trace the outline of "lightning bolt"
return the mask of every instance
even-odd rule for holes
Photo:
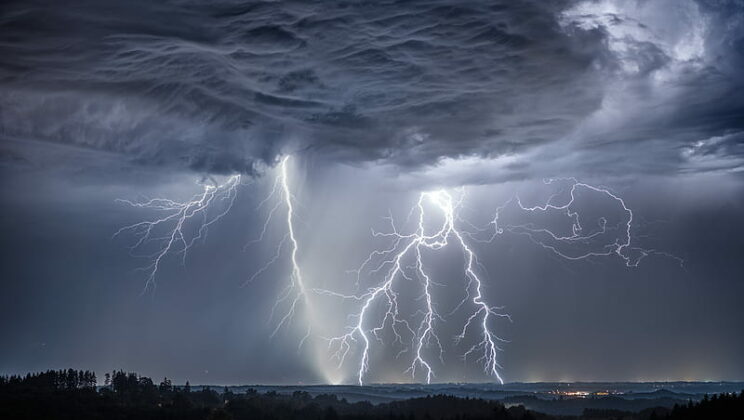
[[[220,220],[232,209],[241,181],[241,175],[232,175],[222,184],[212,183],[203,185],[201,193],[195,195],[189,200],[181,202],[163,198],[156,198],[138,202],[122,199],[116,201],[137,208],[154,210],[165,214],[161,217],[137,223],[120,228],[112,237],[128,233],[137,239],[130,247],[132,253],[150,260],[149,264],[141,269],[147,273],[143,293],[155,288],[157,275],[164,259],[169,254],[180,254],[185,265],[187,253],[198,240],[206,238],[209,227]],[[286,224],[287,234],[280,240],[273,257],[244,283],[250,283],[265,272],[280,259],[282,250],[286,243],[291,244],[290,259],[292,268],[289,283],[279,294],[271,313],[271,320],[279,306],[289,300],[288,310],[280,319],[272,333],[272,337],[295,316],[298,305],[302,302],[308,305],[302,273],[298,261],[299,244],[295,232],[295,198],[291,191],[288,170],[290,156],[284,156],[280,161],[277,175],[270,193],[258,204],[257,211],[273,198],[280,197],[269,212],[258,238],[250,243],[263,242],[269,226],[277,212],[284,206],[286,210]],[[310,334],[309,324],[307,332],[300,342],[300,348]],[[221,211],[213,210],[218,204],[222,205]],[[150,253],[136,254],[139,250],[145,253],[147,249]]]
[[[291,270],[289,283],[280,293],[272,309],[270,319],[273,319],[276,311],[284,302],[289,302],[287,310],[277,323],[271,334],[272,338],[278,331],[295,317],[298,305],[304,304],[306,308],[310,305],[307,298],[305,283],[298,260],[299,245],[295,231],[295,198],[291,191],[288,172],[290,157],[285,155],[280,162],[279,170],[270,193],[259,203],[258,208],[260,208],[273,198],[278,197],[274,205],[269,212],[259,236],[254,242],[259,242],[263,241],[269,225],[277,212],[283,205],[286,210],[286,225],[287,233],[280,241],[272,258],[249,278],[246,284],[250,283],[260,276],[279,260],[282,249],[288,241],[290,245],[290,256]],[[311,326],[308,322],[308,328],[306,333],[299,343],[300,349],[311,333]]]
[[[469,301],[475,306],[456,339],[458,343],[472,330],[476,330],[481,339],[463,354],[464,358],[479,351],[481,355],[478,361],[482,362],[486,373],[494,376],[503,384],[497,360],[498,343],[504,341],[492,331],[492,324],[495,318],[510,318],[499,312],[501,308],[488,305],[482,293],[483,282],[476,269],[477,257],[456,225],[458,220],[457,211],[461,207],[463,194],[457,202],[446,190],[421,193],[412,212],[418,212],[418,222],[414,233],[404,234],[399,232],[392,217],[388,217],[392,232],[385,233],[372,231],[374,236],[392,238],[392,245],[385,250],[372,252],[355,272],[359,275],[366,270],[375,275],[384,271],[381,284],[360,295],[346,295],[322,289],[314,289],[318,293],[361,302],[361,309],[349,318],[355,320],[343,335],[327,338],[333,356],[341,366],[356,342],[361,342],[361,356],[358,367],[357,380],[361,386],[368,371],[372,337],[382,342],[378,334],[389,325],[396,342],[404,344],[404,333],[413,355],[408,370],[415,379],[417,370],[422,370],[428,384],[435,375],[431,360],[425,354],[427,348],[433,347],[438,350],[439,358],[443,364],[442,345],[436,331],[436,323],[445,319],[437,312],[431,287],[434,283],[424,269],[422,250],[439,250],[453,244],[462,250],[465,262],[463,269],[467,282],[466,295],[454,311],[458,310]],[[401,279],[410,280],[417,278],[421,285],[424,307],[419,312],[423,317],[414,329],[409,321],[400,316],[397,286]],[[443,214],[442,223],[433,232],[426,231],[427,213],[425,204],[431,204]],[[368,325],[368,318],[372,317],[373,305],[379,300],[386,308],[381,322],[372,326]],[[407,257],[415,259],[413,265],[408,266],[403,262]],[[402,350],[399,356],[409,350]]]
[[[490,305],[485,301],[477,256],[466,239],[490,243],[505,232],[527,236],[534,243],[567,260],[582,260],[594,257],[618,256],[627,267],[637,267],[642,259],[650,255],[659,255],[675,259],[682,265],[685,261],[669,253],[633,245],[634,214],[623,198],[609,189],[580,182],[573,178],[547,179],[546,184],[568,182],[567,190],[551,195],[543,205],[526,206],[517,194],[497,209],[487,228],[477,228],[459,215],[464,193],[455,201],[450,193],[444,190],[422,193],[409,215],[418,214],[417,227],[413,233],[405,234],[399,231],[391,215],[387,217],[392,230],[387,233],[373,231],[373,237],[392,237],[392,243],[389,247],[373,251],[354,272],[358,286],[363,273],[383,277],[379,285],[360,295],[348,295],[317,288],[315,293],[360,302],[360,309],[348,317],[353,321],[342,335],[327,338],[332,358],[337,360],[340,368],[356,343],[360,343],[361,351],[357,373],[357,382],[361,385],[369,368],[372,339],[382,342],[379,335],[382,330],[389,329],[395,338],[394,342],[404,344],[404,334],[408,344],[397,356],[412,351],[411,365],[406,369],[415,379],[417,370],[423,370],[428,384],[435,375],[431,359],[426,356],[427,348],[433,347],[439,351],[439,358],[442,363],[442,345],[437,333],[437,323],[446,319],[437,311],[432,289],[433,281],[424,268],[422,250],[439,250],[451,244],[462,250],[465,262],[463,270],[467,284],[465,296],[448,316],[467,306],[472,308],[459,333],[453,338],[457,345],[474,332],[480,339],[463,353],[463,359],[478,354],[477,362],[482,363],[485,372],[503,383],[497,358],[501,343],[506,342],[492,331],[494,320],[501,318],[512,319],[500,311],[504,308]],[[599,217],[594,228],[586,226],[586,217],[579,209],[577,198],[580,191],[605,197],[616,203],[619,211],[624,217],[614,226],[609,226],[607,217]],[[511,205],[526,215],[555,213],[567,217],[571,224],[571,234],[561,234],[548,227],[539,227],[533,223],[503,224],[502,212]],[[414,276],[421,284],[423,307],[416,313],[421,315],[421,321],[413,328],[410,321],[400,315],[398,286],[401,280],[414,280]],[[443,222],[436,230],[429,232],[425,228],[428,219],[425,204],[432,204],[443,216]],[[375,306],[381,304],[384,309],[380,322],[373,322]],[[479,238],[478,233],[491,232],[486,240]],[[413,258],[413,265],[405,265],[406,258]],[[467,225],[469,230],[458,228],[458,224]]]
[[[574,178],[556,178],[543,181],[548,185],[560,182],[569,182],[567,198],[561,205],[552,203],[562,194],[552,194],[544,204],[532,206],[525,206],[517,195],[498,208],[490,224],[493,226],[493,232],[486,242],[492,242],[498,235],[508,232],[526,236],[534,243],[550,251],[563,259],[575,261],[598,257],[618,256],[627,267],[637,267],[641,260],[651,255],[658,255],[674,259],[679,262],[680,266],[684,266],[684,260],[667,252],[632,245],[633,241],[634,214],[621,197],[607,188],[595,186],[578,181]],[[599,217],[595,229],[587,229],[582,221],[584,219],[578,209],[577,194],[581,190],[607,197],[617,203],[620,209],[626,216],[617,226],[608,227],[606,217]],[[546,227],[537,227],[533,224],[513,224],[499,225],[500,213],[512,203],[520,210],[527,213],[539,213],[546,214],[552,212],[564,215],[571,220],[571,233],[567,235],[558,233]],[[619,232],[615,237],[611,234],[615,231]]]
[[[129,248],[133,255],[149,259],[151,263],[139,269],[147,273],[143,293],[155,288],[156,284],[155,280],[163,259],[170,253],[182,255],[182,263],[185,264],[187,253],[198,240],[206,238],[210,226],[218,221],[230,211],[235,201],[238,187],[241,183],[241,175],[232,175],[223,184],[203,184],[202,192],[183,202],[160,198],[156,198],[138,202],[122,199],[115,201],[137,208],[154,210],[164,215],[158,218],[133,224],[120,228],[113,236],[113,238],[125,233],[131,233],[137,240]],[[222,211],[216,212],[210,210],[218,204],[222,204]],[[148,250],[151,252],[144,254],[137,254]]]
[[[350,321],[343,334],[326,338],[331,355],[341,367],[356,344],[360,345],[361,355],[358,362],[357,381],[361,386],[369,369],[373,340],[385,344],[382,333],[389,330],[394,338],[393,343],[403,347],[396,358],[410,352],[410,364],[405,371],[415,379],[422,374],[428,384],[435,376],[432,348],[437,353],[440,364],[444,364],[442,341],[437,333],[439,324],[448,316],[465,311],[462,327],[454,338],[454,344],[458,345],[467,339],[475,338],[473,345],[463,351],[463,359],[477,356],[476,362],[482,364],[484,372],[503,384],[497,355],[504,340],[493,332],[494,324],[500,319],[512,320],[500,307],[489,305],[483,294],[484,280],[480,273],[485,272],[468,241],[491,243],[506,232],[521,235],[563,259],[576,261],[597,257],[617,256],[629,267],[637,267],[641,260],[650,255],[661,255],[676,259],[682,266],[683,260],[666,252],[634,246],[634,214],[623,198],[606,188],[580,182],[573,178],[547,179],[545,184],[568,183],[568,187],[552,195],[543,204],[528,206],[516,195],[497,209],[486,227],[478,228],[459,215],[465,195],[463,188],[456,200],[449,191],[441,190],[420,193],[406,220],[416,214],[417,222],[411,234],[400,232],[392,215],[386,217],[391,229],[385,232],[372,231],[373,237],[391,239],[389,247],[372,251],[354,272],[358,287],[364,274],[379,281],[362,294],[344,294],[325,289],[309,289],[315,293],[357,302],[360,307],[346,318]],[[195,243],[206,238],[210,226],[221,219],[232,209],[242,177],[235,174],[222,183],[203,184],[201,192],[184,202],[158,198],[138,202],[121,199],[117,201],[134,207],[162,212],[163,216],[123,227],[113,237],[129,232],[137,239],[130,247],[132,253],[150,260],[149,264],[141,269],[148,274],[143,292],[155,287],[155,280],[164,258],[169,254],[181,255],[184,265],[188,252]],[[291,190],[288,170],[290,156],[281,158],[271,191],[259,204],[257,210],[274,200],[256,242],[263,242],[271,223],[284,208],[286,233],[277,244],[274,255],[245,282],[251,283],[279,261],[285,247],[289,245],[290,279],[272,306],[270,321],[281,307],[286,309],[271,333],[272,337],[296,317],[300,306],[304,306],[306,318],[311,315],[307,286],[298,261],[299,247],[295,226],[296,199]],[[439,311],[433,286],[437,285],[425,268],[425,254],[438,251],[449,246],[455,247],[462,252],[464,262],[462,271],[466,284],[464,296],[452,311],[442,316]],[[602,196],[617,204],[621,220],[612,226],[606,217],[599,217],[593,227],[587,224],[577,199],[580,191]],[[506,224],[502,213],[508,208],[514,208],[524,216],[556,214],[568,218],[571,227],[569,235],[534,223]],[[408,318],[401,313],[400,291],[403,280],[418,285],[420,308]],[[431,207],[440,215],[442,221],[430,229],[434,220],[428,212]],[[308,321],[307,331],[299,343],[299,349],[310,335],[312,323]],[[385,310],[375,318],[375,310],[380,306]]]

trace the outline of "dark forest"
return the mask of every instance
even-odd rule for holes
[[[528,410],[520,405],[507,407],[502,403],[480,399],[435,395],[375,405],[365,402],[350,403],[331,394],[311,395],[300,390],[288,395],[274,392],[260,393],[253,389],[238,394],[231,392],[229,388],[215,389],[203,386],[194,391],[188,382],[182,386],[173,385],[166,377],[158,384],[148,377],[119,370],[104,375],[103,386],[97,386],[97,378],[94,372],[69,369],[29,374],[22,376],[0,376],[0,418],[7,419],[185,419],[229,419],[366,420],[389,419],[411,420],[424,419],[459,420],[492,419],[496,420],[561,419],[739,419],[744,412],[744,393],[706,396],[699,402],[676,406],[671,409],[660,407],[635,413],[612,410],[585,410],[581,417],[553,416]]]

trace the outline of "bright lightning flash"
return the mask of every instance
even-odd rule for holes
[[[315,293],[357,302],[361,307],[347,317],[350,321],[342,335],[327,338],[332,357],[342,366],[355,345],[360,342],[361,356],[358,363],[357,380],[361,386],[369,369],[373,338],[382,343],[382,331],[390,331],[403,349],[397,356],[411,352],[410,366],[406,369],[414,379],[421,371],[429,384],[435,375],[433,362],[429,356],[434,348],[442,365],[444,350],[437,332],[438,323],[446,320],[438,311],[432,288],[435,283],[425,269],[424,253],[437,251],[451,245],[458,248],[464,256],[463,274],[466,284],[464,297],[448,315],[465,310],[465,320],[454,339],[455,345],[474,338],[475,344],[462,352],[463,359],[476,355],[485,372],[503,383],[497,358],[503,340],[493,332],[494,323],[501,318],[511,320],[510,316],[500,312],[501,307],[491,306],[484,297],[480,266],[475,253],[465,238],[478,242],[491,242],[506,232],[526,236],[534,243],[567,260],[579,260],[617,255],[628,267],[636,267],[642,259],[650,255],[663,255],[684,262],[669,253],[633,246],[633,212],[619,196],[606,188],[594,186],[569,178],[545,181],[547,184],[569,182],[568,190],[553,195],[542,205],[526,206],[517,195],[497,209],[488,227],[478,228],[460,217],[464,191],[456,201],[449,192],[442,190],[421,193],[407,220],[417,213],[417,223],[413,233],[401,233],[391,215],[387,219],[392,227],[389,232],[372,232],[374,236],[393,240],[388,248],[372,252],[355,271],[358,285],[363,273],[380,277],[378,285],[361,294],[347,295],[324,289],[311,289]],[[117,200],[130,206],[162,212],[165,216],[120,228],[115,234],[131,233],[137,239],[130,249],[151,261],[141,269],[148,273],[144,291],[155,287],[155,279],[163,260],[169,253],[182,255],[182,262],[195,242],[206,237],[209,227],[227,214],[234,204],[241,177],[235,174],[221,184],[205,184],[201,193],[184,202],[158,198],[140,202]],[[275,203],[269,212],[258,239],[252,242],[262,242],[270,224],[282,207],[286,210],[286,233],[277,245],[275,255],[245,282],[251,282],[279,260],[285,245],[289,243],[291,268],[288,284],[280,293],[271,311],[271,320],[279,307],[287,308],[272,332],[272,336],[295,318],[301,304],[308,319],[311,314],[307,290],[298,261],[299,246],[295,226],[295,198],[291,191],[288,171],[289,159],[288,155],[281,160],[271,193],[258,205],[259,209],[274,197]],[[623,216],[618,224],[608,226],[607,218],[600,216],[594,229],[584,227],[586,215],[579,213],[577,199],[579,191],[601,195],[618,204]],[[504,224],[502,212],[510,205],[523,215],[555,214],[567,217],[571,224],[571,234],[564,234],[532,223]],[[399,299],[403,279],[420,287],[421,308],[408,318],[400,314]],[[435,221],[426,211],[431,206],[442,216],[434,231],[428,227]],[[308,331],[299,343],[300,348],[309,336],[312,323],[308,320]],[[374,317],[378,307],[385,308],[381,316]],[[473,230],[459,229],[457,224],[464,224]]]
[[[354,321],[345,334],[328,339],[330,348],[336,348],[332,355],[342,366],[354,343],[361,340],[361,357],[356,378],[361,386],[368,371],[372,336],[382,342],[378,334],[389,325],[396,341],[402,344],[405,335],[413,354],[410,366],[407,370],[414,378],[419,369],[425,373],[426,382],[430,383],[435,373],[431,362],[425,354],[428,346],[438,350],[440,362],[443,357],[442,345],[436,331],[436,323],[444,318],[437,312],[431,288],[433,281],[424,269],[422,250],[439,250],[451,244],[459,247],[464,255],[464,275],[468,283],[465,296],[455,310],[470,302],[474,307],[455,340],[459,342],[473,330],[481,339],[464,353],[463,358],[479,352],[486,373],[494,376],[503,384],[497,360],[498,343],[502,341],[492,330],[492,324],[495,318],[510,318],[499,312],[500,308],[488,305],[482,293],[483,282],[477,271],[477,256],[466,242],[463,235],[456,227],[457,211],[461,206],[462,198],[456,201],[446,190],[421,193],[412,212],[418,211],[418,222],[416,230],[409,234],[399,233],[391,216],[392,233],[372,232],[375,237],[389,237],[393,239],[393,245],[386,250],[373,252],[356,271],[358,274],[376,264],[369,272],[373,274],[384,272],[381,284],[360,295],[344,295],[326,290],[316,289],[317,293],[361,302],[361,309],[350,317]],[[397,285],[401,279],[411,280],[417,278],[421,285],[424,307],[420,312],[423,316],[416,326],[400,316],[398,299],[399,295]],[[426,204],[432,204],[442,213],[443,221],[435,231],[429,232],[425,227],[427,220]],[[375,325],[370,325],[369,318],[373,316],[373,306],[379,300],[386,309],[381,321]],[[406,266],[404,260],[413,257],[413,265]]]
[[[554,194],[543,205],[525,206],[517,195],[505,204],[498,208],[492,221],[493,233],[486,242],[492,242],[497,236],[506,232],[527,236],[532,242],[552,252],[561,258],[569,260],[582,260],[594,257],[606,257],[615,255],[622,259],[627,267],[637,267],[641,260],[650,255],[658,255],[674,259],[682,266],[685,262],[680,258],[663,251],[643,248],[632,245],[633,239],[632,233],[634,218],[633,212],[622,198],[608,189],[579,182],[575,178],[545,179],[546,184],[561,182],[569,182],[568,197],[561,205],[552,203],[562,194]],[[599,217],[595,229],[587,229],[582,222],[582,216],[578,209],[577,194],[581,190],[607,197],[617,203],[626,217],[615,227],[608,227],[606,217]],[[571,234],[567,235],[558,233],[546,227],[537,227],[533,224],[499,225],[500,212],[510,204],[515,204],[518,209],[524,212],[545,214],[552,212],[564,215],[572,221]],[[617,231],[618,235],[613,235],[612,231]]]
[[[138,240],[129,248],[134,252],[155,249],[154,251],[140,256],[150,259],[150,264],[141,269],[148,273],[143,293],[155,286],[156,277],[163,260],[169,253],[182,255],[182,260],[184,264],[187,252],[197,241],[206,237],[209,227],[227,214],[234,204],[238,188],[241,184],[241,175],[233,175],[221,184],[205,184],[201,193],[184,202],[161,198],[156,198],[140,202],[136,202],[120,199],[116,201],[135,207],[163,212],[165,216],[149,221],[141,222],[121,228],[113,235],[116,237],[125,233],[130,233]],[[279,170],[270,193],[258,206],[260,208],[273,197],[281,196],[269,213],[257,242],[263,241],[269,225],[283,204],[286,209],[286,234],[277,247],[276,254],[245,283],[250,282],[263,273],[279,259],[283,247],[287,241],[291,244],[290,258],[292,267],[289,284],[280,294],[272,310],[272,317],[277,308],[284,302],[289,301],[288,309],[272,332],[272,337],[295,316],[299,302],[307,303],[304,283],[298,260],[299,245],[295,233],[294,216],[294,204],[295,198],[290,189],[288,170],[290,157],[285,155],[280,162]],[[310,334],[310,328],[300,343],[300,347]],[[212,210],[218,204],[222,204],[221,211]]]
[[[263,273],[279,259],[283,247],[288,240],[291,247],[290,254],[291,269],[290,281],[280,294],[272,309],[271,316],[272,320],[278,307],[285,302],[289,302],[288,308],[275,327],[271,335],[273,337],[280,329],[294,318],[299,304],[304,303],[306,310],[309,305],[305,291],[305,285],[298,260],[299,245],[296,237],[294,220],[295,216],[294,196],[291,191],[289,183],[288,167],[290,158],[286,156],[280,161],[279,171],[275,179],[272,190],[264,200],[259,204],[259,209],[273,197],[280,196],[276,203],[269,212],[260,235],[254,242],[263,240],[269,225],[277,211],[284,205],[286,209],[286,226],[287,232],[277,246],[275,255],[249,278],[246,284],[251,282]],[[300,348],[311,333],[309,322],[306,334],[300,341]]]
[[[221,184],[205,184],[201,193],[184,202],[180,202],[168,199],[156,198],[140,202],[119,199],[115,201],[127,204],[133,207],[153,210],[163,213],[162,217],[123,227],[114,234],[115,237],[124,233],[131,233],[137,240],[130,248],[132,253],[145,252],[154,247],[155,250],[141,256],[149,259],[151,263],[141,269],[147,273],[147,277],[143,293],[156,286],[156,276],[165,256],[170,253],[181,254],[185,265],[186,254],[196,241],[206,238],[209,227],[228,213],[233,205],[241,179],[241,175],[233,175]],[[216,212],[210,210],[218,203],[222,204],[222,211]]]

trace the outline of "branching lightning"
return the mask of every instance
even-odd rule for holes
[[[527,236],[532,242],[567,260],[580,260],[596,257],[618,256],[627,267],[637,267],[641,260],[650,255],[659,255],[671,258],[683,265],[684,261],[680,258],[663,251],[638,247],[633,245],[633,233],[634,214],[622,198],[608,189],[580,182],[573,178],[546,179],[545,184],[553,184],[557,182],[569,182],[567,198],[561,205],[553,203],[562,194],[553,194],[543,205],[525,206],[519,196],[515,196],[497,210],[490,224],[493,230],[491,236],[485,241],[492,242],[497,236],[507,232]],[[577,193],[581,190],[604,196],[619,204],[621,210],[626,216],[623,221],[614,227],[607,226],[607,218],[601,216],[597,221],[597,228],[587,229],[584,225],[581,214],[577,208]],[[544,213],[555,212],[564,215],[572,221],[570,235],[560,234],[546,227],[537,227],[533,224],[499,224],[500,213],[510,204],[514,204],[519,210],[529,213]],[[561,245],[572,251],[560,249]],[[618,235],[611,235],[616,230]]]
[[[142,268],[147,274],[144,292],[155,287],[157,274],[164,258],[169,254],[181,254],[184,265],[187,252],[197,241],[206,237],[209,227],[221,219],[232,209],[241,181],[241,175],[233,175],[221,184],[204,184],[202,192],[183,202],[160,198],[156,198],[140,202],[120,199],[116,201],[138,208],[149,209],[166,213],[163,217],[123,227],[114,234],[114,238],[125,233],[130,233],[138,240],[130,247],[133,253],[148,247],[154,247],[156,251],[141,256],[150,259],[150,263]],[[283,205],[286,209],[286,235],[279,241],[274,256],[248,279],[246,284],[251,282],[265,272],[280,259],[282,250],[287,242],[291,245],[290,256],[291,265],[290,282],[280,293],[272,310],[272,315],[283,302],[289,301],[288,310],[281,318],[272,333],[272,337],[293,318],[301,301],[306,300],[305,286],[298,261],[299,245],[295,234],[294,215],[294,202],[295,198],[290,189],[288,172],[289,156],[284,156],[280,162],[279,169],[271,191],[258,205],[259,209],[276,196],[280,197],[269,212],[258,238],[251,242],[264,242],[269,225]],[[310,333],[310,329],[300,342],[300,347]],[[212,210],[216,205],[221,205],[221,211]]]
[[[497,209],[487,226],[480,229],[460,216],[465,195],[463,190],[456,196],[445,190],[422,192],[409,212],[406,223],[416,214],[415,223],[411,233],[401,232],[391,214],[386,219],[391,226],[387,232],[372,231],[373,237],[391,240],[389,247],[372,251],[354,272],[358,288],[364,275],[377,284],[358,294],[345,294],[325,289],[308,288],[298,261],[299,249],[295,221],[296,199],[291,190],[288,169],[290,157],[286,156],[280,161],[271,192],[258,204],[258,209],[273,201],[256,242],[264,242],[270,225],[284,209],[286,232],[277,243],[273,256],[247,280],[246,284],[265,274],[270,267],[277,263],[288,245],[291,268],[288,283],[279,294],[271,310],[270,321],[280,309],[284,309],[271,334],[272,338],[283,327],[292,322],[301,306],[310,314],[308,291],[353,302],[358,307],[347,316],[349,322],[342,334],[327,338],[331,358],[337,360],[339,367],[345,364],[353,351],[360,353],[356,370],[357,382],[361,385],[370,369],[370,358],[374,342],[385,344],[384,333],[390,333],[394,344],[403,347],[396,357],[411,357],[406,371],[413,378],[425,378],[426,384],[434,380],[436,361],[444,365],[444,348],[438,332],[440,324],[456,314],[462,315],[462,325],[453,339],[454,344],[475,343],[461,350],[462,359],[473,358],[482,365],[484,372],[503,383],[497,356],[504,341],[493,330],[498,319],[512,320],[500,307],[489,304],[484,295],[484,271],[470,243],[491,243],[505,233],[521,235],[563,259],[575,261],[598,257],[618,256],[627,267],[635,267],[648,255],[661,255],[684,261],[665,252],[634,245],[634,214],[621,197],[607,188],[590,185],[571,178],[545,180],[546,184],[568,184],[566,188],[548,198],[542,205],[525,205],[517,194]],[[122,227],[113,236],[129,233],[137,239],[131,247],[132,253],[151,261],[142,270],[147,273],[144,291],[155,287],[156,276],[167,254],[180,255],[184,265],[188,252],[195,243],[206,238],[210,226],[221,219],[232,209],[242,177],[235,174],[222,183],[204,184],[200,193],[183,202],[160,198],[143,201],[116,200],[133,207],[157,211],[164,216]],[[426,268],[427,255],[449,246],[459,249],[463,257],[462,275],[466,285],[464,296],[451,312],[441,313],[434,287],[438,285]],[[621,220],[613,225],[602,215],[593,227],[588,225],[577,201],[580,192],[599,195],[617,204]],[[558,215],[567,219],[571,229],[568,234],[534,223],[504,223],[505,209],[513,209],[525,217]],[[415,302],[402,302],[400,294],[404,281],[421,291]],[[299,343],[300,349],[310,334],[313,323],[307,322],[307,332]]]
[[[494,318],[510,318],[499,311],[501,308],[488,305],[482,293],[483,282],[476,269],[477,257],[456,226],[457,212],[462,202],[462,197],[456,202],[448,191],[421,192],[414,210],[418,213],[418,222],[415,232],[408,234],[399,232],[392,217],[388,218],[392,229],[390,233],[373,232],[373,236],[393,238],[392,246],[382,251],[373,251],[356,272],[357,276],[367,269],[372,275],[384,272],[381,284],[360,295],[345,295],[325,290],[315,289],[319,293],[362,302],[359,311],[351,316],[354,322],[343,335],[328,338],[329,346],[334,349],[332,355],[342,365],[356,341],[361,342],[361,356],[358,367],[357,381],[361,385],[368,370],[372,337],[381,341],[378,334],[388,326],[399,343],[409,342],[413,355],[408,370],[415,379],[418,370],[422,370],[429,384],[435,374],[430,358],[426,354],[426,350],[433,346],[442,362],[443,347],[436,331],[436,323],[444,320],[437,310],[431,287],[434,283],[425,270],[422,254],[424,250],[439,250],[451,244],[460,247],[464,256],[464,275],[467,281],[466,295],[456,309],[457,310],[470,301],[474,307],[456,340],[460,341],[472,330],[476,331],[480,338],[477,343],[464,352],[463,358],[479,352],[485,371],[503,383],[497,361],[498,343],[504,341],[492,331]],[[397,285],[401,280],[411,281],[416,277],[421,284],[423,305],[421,321],[414,326],[400,315]],[[430,232],[426,230],[427,218],[426,204],[432,204],[441,212],[443,220],[436,230]],[[385,311],[381,321],[374,325],[369,325],[374,305],[378,300],[384,304]],[[413,258],[414,263],[408,267],[403,261],[407,258]],[[404,350],[398,356],[408,351]]]
[[[477,342],[463,353],[464,359],[476,354],[486,373],[503,383],[497,358],[500,343],[505,341],[493,332],[493,321],[499,318],[511,319],[501,308],[489,305],[483,294],[483,282],[477,256],[465,238],[478,242],[491,243],[506,232],[527,236],[531,241],[567,260],[580,260],[596,257],[618,256],[627,267],[636,267],[642,259],[650,255],[661,255],[675,259],[682,265],[682,259],[665,252],[633,246],[634,213],[622,198],[608,189],[591,185],[569,178],[544,181],[548,184],[559,182],[569,182],[568,192],[553,194],[543,205],[525,206],[519,196],[515,196],[497,209],[493,218],[486,228],[477,228],[459,215],[464,193],[457,201],[445,190],[421,193],[409,216],[418,213],[418,224],[413,234],[400,233],[391,215],[387,218],[392,230],[387,233],[373,231],[373,237],[392,237],[392,244],[387,248],[373,251],[354,272],[359,285],[363,273],[383,277],[378,285],[359,295],[346,295],[326,290],[314,289],[317,293],[359,302],[361,307],[350,316],[351,323],[343,334],[327,339],[333,356],[342,366],[355,345],[359,342],[361,355],[358,363],[357,380],[361,386],[369,369],[372,338],[382,342],[378,334],[388,327],[397,342],[406,346],[397,356],[412,350],[411,363],[407,370],[415,379],[417,371],[423,371],[426,382],[430,383],[435,374],[428,348],[437,350],[442,363],[443,347],[437,332],[437,323],[466,306],[473,308],[454,340],[457,345],[470,334],[477,333]],[[422,251],[441,249],[451,244],[462,250],[465,262],[463,270],[467,284],[465,296],[451,313],[442,315],[437,310],[431,287],[434,283],[424,268]],[[618,212],[625,215],[617,226],[608,226],[607,217],[599,217],[596,228],[588,229],[582,225],[584,218],[578,208],[577,195],[580,190],[606,197],[618,205]],[[506,224],[499,217],[511,204],[525,215],[555,213],[568,217],[571,223],[571,234],[565,235],[546,227],[538,227],[534,223]],[[412,327],[412,322],[401,316],[398,287],[401,280],[413,281],[415,277],[421,284],[423,308],[418,311],[422,319]],[[443,223],[433,232],[426,231],[428,217],[425,204],[432,204],[443,216]],[[375,318],[375,305],[383,306],[382,315]],[[404,261],[410,257],[415,261],[409,266]],[[457,228],[459,223],[473,230]],[[479,236],[490,231],[485,240]],[[564,193],[568,197],[558,204]],[[377,324],[371,319],[382,318]]]
[[[203,185],[202,191],[189,200],[181,202],[163,198],[156,198],[138,202],[121,199],[116,201],[138,208],[154,210],[165,214],[164,216],[122,227],[113,236],[131,233],[137,240],[130,248],[132,253],[150,260],[150,264],[140,269],[147,273],[143,293],[155,287],[157,274],[165,257],[169,254],[180,254],[185,265],[187,253],[198,240],[206,238],[209,227],[221,219],[232,209],[241,181],[241,175],[233,175],[221,184],[214,183]],[[247,284],[266,272],[268,268],[279,260],[284,246],[288,242],[291,246],[290,255],[291,267],[290,282],[280,293],[271,312],[271,318],[283,302],[289,301],[288,308],[275,327],[271,335],[273,336],[294,317],[301,301],[307,302],[304,283],[298,260],[299,245],[295,234],[294,215],[294,196],[290,190],[288,170],[289,156],[285,156],[280,162],[278,174],[275,179],[271,192],[259,204],[258,209],[274,197],[281,196],[269,212],[258,238],[254,242],[263,242],[270,223],[283,204],[286,209],[286,234],[278,243],[274,256],[248,279]],[[307,332],[300,342],[300,347],[311,333],[309,324]]]
[[[228,213],[233,206],[241,179],[241,175],[234,175],[221,184],[204,184],[202,192],[183,202],[160,198],[137,202],[121,199],[116,201],[138,208],[155,210],[166,215],[150,221],[139,222],[119,229],[114,235],[114,238],[124,233],[131,233],[137,240],[130,248],[133,254],[154,247],[155,251],[137,255],[149,259],[150,263],[141,269],[147,273],[146,281],[143,293],[156,286],[156,276],[163,260],[169,253],[181,254],[183,263],[185,263],[187,253],[197,240],[206,238],[209,227]],[[222,204],[222,211],[214,212],[210,209],[218,204]]]
[[[289,283],[280,293],[271,311],[271,318],[273,319],[275,312],[282,303],[289,302],[287,310],[277,323],[271,335],[273,337],[285,325],[291,321],[296,314],[297,308],[300,303],[308,304],[305,285],[298,260],[299,245],[295,231],[295,208],[294,204],[295,198],[291,191],[288,172],[289,156],[285,156],[280,162],[279,171],[275,179],[272,190],[259,204],[259,208],[274,197],[280,197],[269,212],[258,239],[252,242],[259,242],[263,240],[269,226],[277,211],[284,205],[286,212],[286,225],[287,233],[280,241],[272,258],[249,278],[246,284],[251,282],[264,273],[267,269],[278,261],[283,247],[288,241],[291,247],[290,252],[291,271]],[[299,346],[301,347],[310,334],[311,330],[309,324],[305,335],[300,341]]]

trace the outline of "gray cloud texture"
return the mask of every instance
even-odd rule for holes
[[[517,176],[562,172],[562,168],[612,163],[618,172],[738,171],[742,166],[741,134],[744,130],[743,58],[744,25],[742,5],[734,1],[601,1],[540,1],[230,2],[171,1],[160,4],[145,1],[7,2],[2,6],[0,54],[0,133],[5,139],[2,160],[34,159],[24,145],[29,139],[115,153],[128,162],[217,173],[254,172],[259,164],[272,163],[280,153],[304,153],[340,162],[382,162],[407,170],[459,157],[497,158],[507,156],[514,162],[502,170]],[[618,150],[637,165],[620,166],[612,151]]]

